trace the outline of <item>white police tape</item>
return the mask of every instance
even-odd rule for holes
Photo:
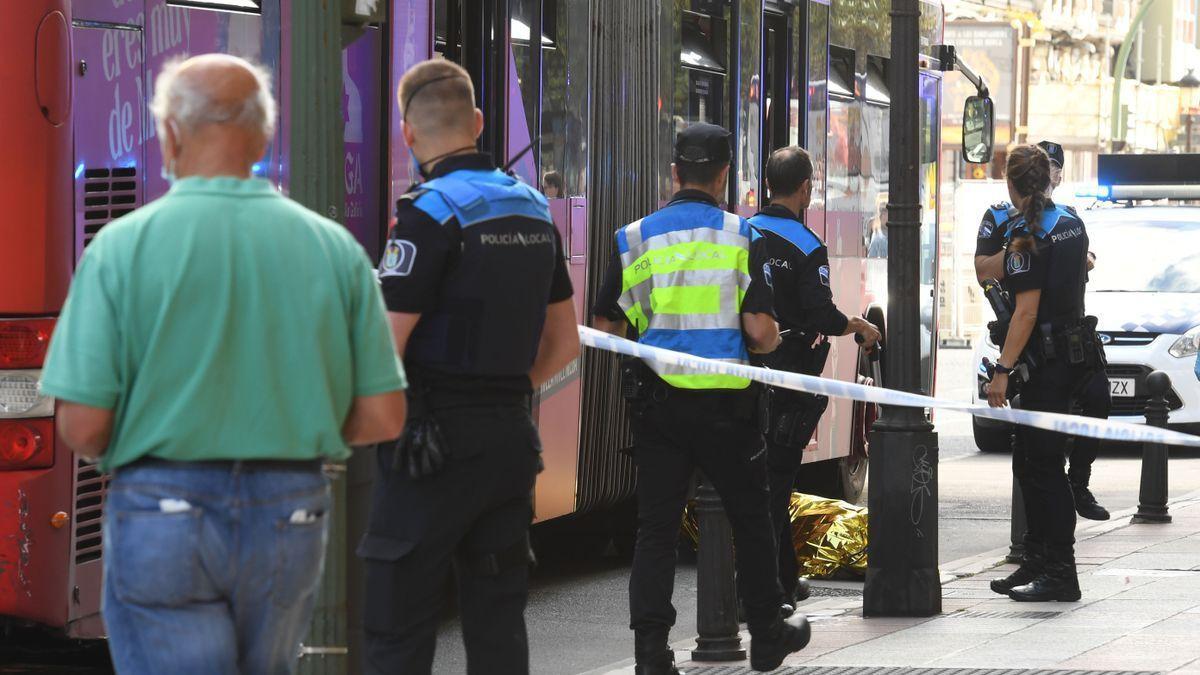
[[[1147,442],[1200,448],[1200,437],[1142,424],[1112,421],[1072,415],[976,405],[883,388],[806,375],[703,358],[635,342],[579,325],[581,343],[586,346],[640,358],[646,361],[678,366],[699,373],[728,375],[750,379],[768,385],[836,398],[844,398],[886,405],[944,409],[1072,435],[1127,442]]]

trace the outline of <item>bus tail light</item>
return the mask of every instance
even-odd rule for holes
[[[23,419],[21,420],[0,420],[0,470],[22,470],[48,468],[53,467],[54,454],[53,419]]]
[[[34,369],[42,367],[46,354],[54,325],[54,319],[23,319],[19,320],[0,320],[0,369]]]
[[[10,371],[0,370],[0,419],[52,417],[54,413],[54,399],[41,394],[38,386],[41,370],[30,370]]]

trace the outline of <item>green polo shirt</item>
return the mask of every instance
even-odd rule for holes
[[[114,430],[100,467],[108,471],[145,456],[182,461],[233,459],[303,460],[323,457],[342,459],[350,453],[340,434],[354,397],[380,394],[405,388],[403,367],[397,359],[375,275],[365,252],[345,228],[285,198],[265,179],[183,178],[162,198],[108,224],[90,244],[75,273],[70,293],[52,339],[41,382],[42,392],[57,398],[115,411]]]

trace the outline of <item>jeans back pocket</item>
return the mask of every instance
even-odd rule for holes
[[[321,576],[328,535],[330,502],[329,494],[325,492],[321,497],[305,501],[310,503],[293,509],[288,517],[277,520],[275,524],[275,545],[273,550],[276,562],[271,594],[272,600],[277,607],[289,607],[305,601],[316,592]]]
[[[112,583],[115,597],[121,602],[144,606],[178,607],[189,603],[211,601],[218,595],[201,562],[201,536],[203,524],[203,510],[193,507],[174,509],[116,511],[111,519],[106,554],[107,582]]]

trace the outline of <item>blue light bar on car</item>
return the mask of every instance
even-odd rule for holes
[[[1090,197],[1100,200],[1104,200],[1108,199],[1111,193],[1109,186],[1103,185],[1092,185],[1078,188],[1075,195],[1078,197]]]
[[[1098,164],[1098,189],[1095,195],[1081,195],[1113,200],[1200,199],[1200,154],[1100,154]],[[1104,190],[1108,194],[1099,194]]]

